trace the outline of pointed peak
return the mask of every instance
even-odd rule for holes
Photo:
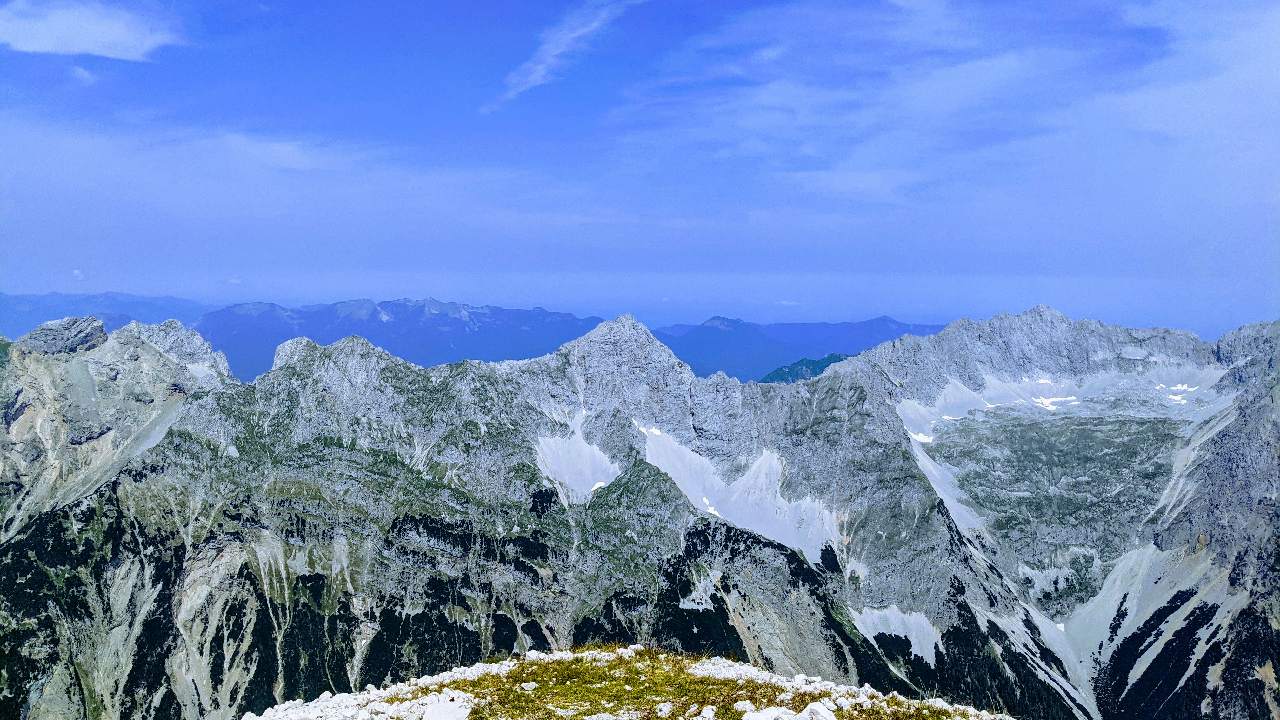
[[[730,330],[739,328],[751,324],[739,318],[731,318],[723,316],[713,316],[700,324],[700,326],[710,328],[724,330]]]
[[[1069,319],[1065,314],[1046,304],[1038,304],[1015,316],[1016,317],[1032,319],[1039,319],[1057,321],[1064,321]]]
[[[374,344],[365,337],[358,335],[348,335],[324,347],[335,352],[350,352],[365,353],[372,352],[386,353],[386,351]]]
[[[630,314],[624,314],[614,319],[602,322],[581,337],[564,345],[562,349],[578,355],[590,355],[605,358],[630,358],[643,357],[650,361],[678,362],[670,349],[652,334],[649,329]]]
[[[688,498],[670,476],[660,468],[637,456],[631,458],[631,464],[615,479],[597,492],[592,499],[595,510],[603,504],[612,504],[616,507],[634,508],[638,504],[644,507],[656,508],[661,507],[687,517],[694,509]]]
[[[274,371],[283,367],[297,364],[304,359],[311,356],[319,350],[320,346],[308,337],[296,337],[279,344],[275,351],[271,371]]]
[[[658,342],[649,329],[631,314],[623,314],[611,320],[603,321],[579,339],[579,341],[591,339],[633,337],[646,338],[654,342]]]

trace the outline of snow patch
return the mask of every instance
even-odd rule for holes
[[[911,442],[912,453],[917,465],[929,481],[934,490],[942,500],[957,526],[963,531],[971,531],[983,527],[983,522],[977,514],[967,503],[967,497],[959,487],[955,475],[955,471],[953,467],[935,461],[927,454],[920,443],[913,438]]]
[[[1003,630],[1013,644],[1018,646],[1023,657],[1050,688],[1083,707],[1087,714],[1075,713],[1081,719],[1099,716],[1090,680],[1091,675],[1077,659],[1076,648],[1070,641],[1066,632],[1034,606],[1026,605],[1011,614],[1001,614],[981,605],[971,607],[982,628],[992,622]],[[1065,675],[1043,657],[1042,646],[1062,661]],[[1028,627],[1026,620],[1031,621],[1036,637]]]
[[[1192,433],[1186,444],[1181,447],[1174,453],[1171,478],[1149,519],[1162,510],[1161,521],[1166,522],[1177,515],[1194,495],[1199,483],[1190,478],[1192,467],[1201,447],[1210,439],[1218,434],[1237,418],[1238,414],[1233,405],[1225,410],[1201,423]]]
[[[1075,395],[1070,396],[1056,397],[1045,397],[1041,396],[1032,398],[1032,402],[1045,409],[1051,411],[1057,410],[1056,405],[1062,403],[1069,403],[1078,399]]]
[[[902,612],[895,604],[884,608],[869,608],[853,613],[854,624],[863,635],[870,639],[880,633],[904,637],[909,640],[913,653],[931,666],[936,662],[936,646],[941,643],[941,634],[924,614],[916,611]]]
[[[670,434],[636,423],[645,438],[645,459],[671,477],[693,505],[743,528],[802,551],[810,562],[817,562],[824,544],[836,545],[836,524],[833,514],[818,501],[810,498],[791,501],[782,497],[780,488],[784,469],[781,457],[772,450],[764,449],[743,474],[732,483],[727,483],[710,460],[685,447]]]
[[[1066,620],[1067,636],[1077,652],[1077,661],[1082,672],[1108,660],[1117,645],[1144,625],[1155,612],[1170,602],[1182,590],[1192,590],[1194,594],[1174,610],[1142,647],[1129,676],[1129,686],[1145,673],[1180,628],[1186,625],[1187,616],[1198,608],[1215,607],[1214,617],[1197,632],[1191,663],[1177,684],[1180,688],[1212,644],[1212,638],[1233,621],[1250,600],[1250,593],[1233,588],[1229,579],[1230,568],[1215,566],[1209,553],[1192,553],[1180,548],[1162,551],[1150,543],[1120,556],[1098,595],[1077,609]],[[1124,614],[1117,613],[1123,605]]]
[[[679,603],[680,608],[688,610],[711,610],[713,606],[711,597],[715,590],[715,579],[709,576],[702,576],[686,597],[682,597]]]
[[[536,446],[536,463],[542,474],[554,480],[567,490],[571,501],[582,502],[596,490],[605,486],[620,474],[618,466],[601,450],[587,442],[583,433],[583,427],[587,414],[585,410],[580,410],[569,422],[571,433],[564,437],[539,437]]]
[[[941,421],[955,421],[971,414],[999,407],[1032,406],[1051,411],[1068,411],[1073,414],[1116,414],[1118,403],[1134,415],[1166,415],[1173,411],[1177,417],[1198,421],[1220,412],[1233,398],[1210,389],[1227,372],[1225,367],[1217,365],[1201,366],[1179,364],[1157,366],[1139,373],[1114,371],[1099,373],[1077,379],[1044,377],[1010,380],[990,375],[984,377],[980,389],[973,390],[951,377],[930,406],[913,399],[904,400],[895,406],[907,432],[916,438],[936,436],[934,425]]]

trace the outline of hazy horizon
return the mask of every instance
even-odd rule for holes
[[[1207,341],[1212,341],[1239,327],[1253,323],[1275,321],[1277,317],[1263,317],[1218,329],[1157,322],[1131,322],[1085,313],[1072,312],[1052,303],[1034,303],[1021,307],[997,308],[987,312],[949,315],[911,314],[891,310],[859,309],[852,306],[845,315],[807,312],[797,307],[760,305],[763,311],[756,314],[735,314],[718,310],[713,303],[700,310],[697,306],[679,306],[672,304],[657,311],[638,311],[632,308],[618,307],[601,312],[572,306],[535,301],[525,303],[495,302],[482,299],[463,299],[435,294],[374,296],[358,295],[335,297],[283,298],[246,296],[209,299],[170,293],[152,295],[108,289],[79,292],[59,291],[20,293],[0,288],[0,296],[65,295],[70,296],[116,294],[145,299],[186,301],[204,305],[207,312],[238,304],[269,303],[292,309],[355,301],[387,302],[400,300],[421,301],[429,299],[475,306],[491,306],[508,309],[526,309],[539,308],[553,312],[568,313],[582,318],[593,317],[609,320],[625,315],[633,316],[651,328],[679,325],[697,325],[719,316],[754,323],[838,323],[863,321],[885,316],[904,323],[943,325],[961,319],[985,320],[996,315],[1018,315],[1038,305],[1046,305],[1074,319],[1098,320],[1109,324],[1133,327],[1158,327],[1190,331]]]
[[[1268,1],[1213,7],[1174,2],[1057,5],[1032,9],[991,2],[759,2],[685,5],[629,0],[345,7],[289,2],[239,7],[193,3],[0,0],[0,286],[10,292],[122,292],[178,295],[215,303],[264,299],[290,304],[348,298],[437,297],[477,304],[548,307],[608,317],[626,311],[657,324],[718,314],[762,321],[848,319],[886,314],[919,323],[1018,311],[1043,302],[1072,315],[1129,325],[1183,327],[1211,337],[1239,325],[1280,315],[1280,73],[1280,6]]]

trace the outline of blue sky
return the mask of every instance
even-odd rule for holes
[[[422,296],[609,315],[629,310],[650,321],[695,320],[713,313],[767,320],[852,319],[887,313],[910,321],[1019,310],[1042,301],[1075,315],[1128,323],[1182,326],[1210,336],[1236,324],[1280,316],[1280,3],[1057,3],[873,2],[695,3],[660,0],[509,2],[90,3],[0,0],[0,290],[13,292],[122,290],[217,300],[269,299],[289,302]]]

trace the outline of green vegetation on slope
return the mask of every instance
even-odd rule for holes
[[[832,353],[818,359],[803,358],[791,364],[777,368],[761,378],[759,382],[766,383],[792,383],[818,376],[832,364],[847,359],[851,355],[840,353]]]

